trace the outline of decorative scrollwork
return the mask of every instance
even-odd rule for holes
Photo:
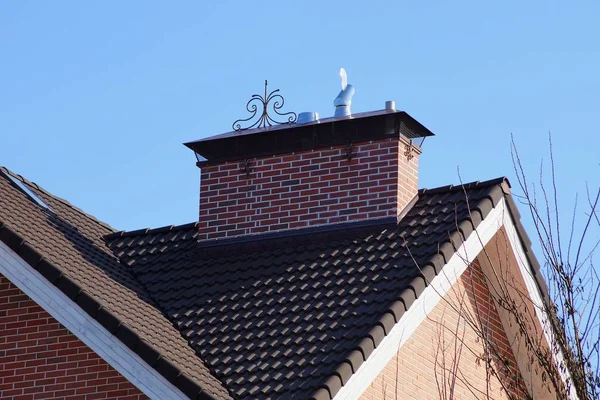
[[[351,161],[352,159],[356,154],[354,151],[354,144],[350,142],[343,148],[343,156],[347,161]]]
[[[410,143],[405,144],[405,150],[404,154],[408,162],[409,161],[413,159],[414,157],[413,151],[415,150],[415,147],[411,139],[409,142]]]
[[[247,111],[252,114],[249,118],[236,120],[232,125],[233,131],[238,131],[255,128],[261,128],[274,125],[275,124],[288,124],[295,123],[297,119],[296,113],[292,112],[280,113],[279,111],[284,105],[285,100],[279,93],[278,95],[279,89],[277,89],[268,94],[267,87],[268,83],[265,79],[265,87],[264,98],[262,95],[254,94],[248,102],[246,106]],[[257,115],[259,107],[258,104],[262,104],[262,113],[258,120],[245,127],[242,127],[241,123],[250,121]],[[287,119],[287,121],[278,121],[269,115],[268,109],[270,102],[274,113]]]
[[[240,172],[244,173],[247,176],[245,177],[249,177],[253,169],[251,167],[251,161],[247,158],[246,158],[240,162]]]

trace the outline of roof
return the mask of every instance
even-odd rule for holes
[[[454,246],[467,238],[504,195],[514,213],[508,182],[504,178],[421,191],[402,218],[354,223],[228,240],[197,242],[197,224],[118,232],[3,167],[0,171],[0,239],[163,375],[192,398],[332,398],[379,344],[455,251]],[[10,180],[9,176],[17,179],[50,207],[42,207]]]
[[[386,219],[369,223],[355,223],[322,230],[316,229],[300,230],[282,235],[254,236],[241,240],[210,242],[206,245],[196,243],[197,230],[195,224],[141,231],[112,233],[106,237],[109,247],[132,271],[198,354],[235,398],[306,398],[313,394],[317,398],[331,398],[367,358],[440,269],[455,252],[451,243],[460,243],[462,236],[467,237],[509,190],[507,180],[502,179],[420,191],[415,203],[400,221]]]
[[[397,137],[401,135],[409,139],[423,138],[434,135],[431,131],[404,111],[386,110],[374,111],[354,114],[350,117],[324,118],[316,122],[304,124],[282,124],[262,128],[234,131],[186,143],[184,144],[207,160],[200,162],[201,165],[250,158],[296,152],[318,148],[362,142],[386,138]]]
[[[128,268],[120,263],[108,248],[102,238],[114,231],[111,227],[99,221],[63,200],[48,193],[37,185],[2,167],[0,171],[0,239],[124,343],[186,394],[190,393],[201,398],[230,398],[228,393],[162,313],[152,298]],[[49,209],[41,206],[15,184],[11,177],[25,185],[31,192],[49,206]]]

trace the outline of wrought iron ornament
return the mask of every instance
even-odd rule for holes
[[[288,124],[295,123],[297,119],[297,115],[293,112],[281,113],[279,111],[284,105],[285,100],[279,93],[278,95],[279,89],[277,89],[268,94],[267,87],[268,83],[265,79],[265,88],[264,97],[255,93],[248,102],[246,106],[247,111],[253,114],[249,118],[236,120],[232,125],[233,131],[238,131],[255,128],[261,128],[274,125],[275,124]],[[262,113],[258,120],[246,127],[242,127],[241,123],[250,121],[258,114],[258,104],[262,104]],[[269,103],[272,103],[273,112],[278,115],[287,118],[287,121],[278,121],[269,115],[268,111]]]
[[[244,173],[246,176],[248,178],[253,170],[251,167],[251,161],[247,158],[246,158],[240,162],[240,172]]]
[[[342,153],[343,151],[343,156],[347,161],[351,161],[352,159],[356,154],[354,151],[354,144],[350,142],[343,148]]]
[[[412,140],[409,140],[409,143],[405,144],[405,150],[404,154],[407,160],[408,161],[412,160],[413,157],[414,159],[413,149],[414,151],[415,147]]]

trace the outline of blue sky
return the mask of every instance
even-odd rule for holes
[[[597,187],[600,168],[598,122],[600,106],[600,3],[596,1],[561,2],[555,1],[453,2],[359,1],[351,2],[224,1],[154,2],[148,1],[44,2],[0,2],[0,163],[121,230],[191,222],[197,218],[199,175],[193,154],[181,143],[230,130],[233,120],[246,116],[244,107],[251,94],[262,91],[263,79],[269,79],[271,88],[281,88],[289,111],[318,111],[322,117],[333,115],[332,101],[339,91],[339,67],[344,66],[355,89],[353,112],[381,109],[391,99],[438,135],[426,141],[421,161],[420,183],[423,188],[459,182],[457,167],[464,182],[514,175],[510,155],[510,133],[514,135],[529,175],[536,178],[541,158],[547,155],[547,134],[551,131],[554,137],[561,205],[569,206],[576,192],[584,193],[586,181]]]

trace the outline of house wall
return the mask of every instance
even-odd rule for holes
[[[349,162],[345,156],[347,150],[346,145],[291,154],[249,159],[250,175],[241,171],[243,165],[239,161],[201,167],[200,202],[200,239],[220,238],[344,222],[396,216],[418,192],[418,149],[409,148],[406,156],[408,142],[403,139],[391,138],[386,140],[355,144],[352,149],[353,157]]]
[[[467,269],[453,287],[438,304],[385,368],[362,395],[362,400],[387,399],[479,399],[483,398],[498,399],[508,399],[507,392],[497,377],[491,376],[487,379],[485,366],[480,357],[484,352],[483,342],[467,321],[474,322],[477,327],[487,326],[489,335],[496,348],[500,350],[508,364],[507,370],[496,363],[505,387],[517,398],[524,398],[524,394],[511,381],[516,377],[521,378],[515,359],[501,321],[485,281],[481,268],[475,263]]]
[[[553,376],[546,370],[540,367],[539,361],[532,362],[531,346],[537,348],[537,352],[557,355],[556,351],[551,348],[542,328],[538,314],[540,307],[533,304],[541,304],[541,297],[537,303],[531,293],[538,290],[531,274],[521,272],[517,257],[522,263],[527,259],[518,247],[521,243],[513,229],[505,224],[485,247],[485,256],[479,259],[482,270],[488,278],[487,282],[493,293],[503,293],[502,297],[510,297],[516,301],[511,304],[519,309],[520,323],[516,320],[514,312],[498,306],[496,302],[499,315],[505,330],[511,342],[511,347],[515,356],[524,381],[533,399],[547,399],[568,398],[568,394],[557,394],[551,381],[556,381],[562,388],[561,382],[560,369],[552,372]],[[522,326],[527,328],[527,341],[522,333]],[[525,279],[530,280],[529,289]],[[530,293],[525,297],[523,293]],[[513,240],[509,239],[510,234]]]
[[[20,400],[45,399],[121,399],[130,400],[147,398],[134,386],[20,290],[0,274],[0,398]]]

